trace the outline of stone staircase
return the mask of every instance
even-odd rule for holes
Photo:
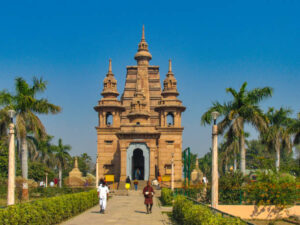
[[[139,180],[138,183],[138,190],[144,190],[142,189],[146,186],[147,182],[148,181],[143,180]],[[126,182],[124,181],[120,181],[118,184],[117,190],[126,190],[125,185]],[[134,186],[133,181],[131,181],[131,185],[130,190],[134,190]]]

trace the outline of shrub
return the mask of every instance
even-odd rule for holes
[[[163,205],[172,205],[173,195],[173,193],[171,189],[167,188],[163,188],[161,192],[161,201]]]
[[[0,224],[12,225],[31,224],[36,224],[47,225],[56,224],[61,222],[97,204],[98,200],[96,189],[91,191],[72,194],[68,194],[56,197],[42,199],[31,202],[13,205],[6,208],[0,210]]]
[[[199,185],[197,186],[192,187],[188,187],[177,189],[175,189],[175,193],[176,195],[179,194],[187,196],[194,199],[204,199],[204,198],[206,194],[204,192],[204,185]],[[206,190],[207,192],[207,187]]]
[[[85,187],[79,188],[61,187],[63,188],[52,187],[48,187],[46,188],[42,187],[38,187],[36,188],[30,188],[29,191],[30,197],[52,197],[61,195],[66,194],[76,193],[86,191],[93,189],[94,188]]]
[[[297,185],[295,179],[291,175],[285,174],[269,171],[264,171],[257,174],[257,181],[248,184],[245,188],[246,198],[249,203],[253,203],[259,205],[276,205],[280,207],[286,207],[284,206],[295,204],[296,201],[299,200],[299,191],[297,191]]]
[[[221,176],[219,180],[219,190],[220,202],[226,204],[235,204],[240,203],[240,197],[242,186],[242,185],[245,180],[241,172],[228,172]]]
[[[177,196],[174,201],[172,214],[174,219],[180,224],[189,225],[208,225],[212,224],[217,225],[244,225],[245,223],[239,219],[237,218],[232,218],[228,217],[224,218],[219,214],[214,214],[208,207],[201,205],[197,205],[193,204],[193,202],[188,200],[183,196]]]

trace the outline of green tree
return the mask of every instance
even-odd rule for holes
[[[261,139],[257,139],[259,140],[252,140],[248,141],[247,145],[247,149],[246,158],[250,169],[273,169],[275,168],[273,164],[274,164],[275,157],[274,152],[267,151],[267,146],[263,143]]]
[[[246,90],[247,82],[244,82],[239,91],[232,88],[227,88],[226,91],[232,95],[233,99],[226,103],[222,104],[218,102],[214,102],[212,107],[210,107],[208,111],[203,114],[201,120],[203,125],[210,124],[212,120],[211,112],[217,111],[225,117],[222,120],[218,125],[218,130],[220,134],[224,133],[228,129],[232,129],[235,136],[239,138],[240,162],[240,168],[242,173],[245,174],[246,166],[246,161],[245,134],[244,127],[246,123],[253,125],[255,128],[261,132],[266,130],[267,126],[267,118],[259,107],[259,103],[264,99],[268,97],[272,96],[272,88],[268,87],[260,88],[256,88],[252,90]]]
[[[31,133],[37,138],[41,136],[45,136],[46,134],[45,128],[40,120],[36,114],[47,114],[51,113],[54,114],[59,113],[61,109],[59,106],[49,103],[47,99],[43,98],[39,99],[36,98],[37,94],[41,93],[45,91],[48,83],[41,78],[39,79],[35,77],[33,79],[33,84],[29,85],[23,78],[19,77],[18,76],[15,80],[15,94],[11,94],[5,90],[0,92],[0,105],[4,105],[7,108],[13,108],[16,112],[16,125],[17,137],[19,141],[21,148],[21,154],[22,174],[23,178],[28,179],[28,149],[27,134]]]
[[[204,173],[202,174],[208,178],[206,179],[210,180],[211,176],[212,162],[212,157],[211,150],[210,148],[210,152],[207,153],[202,157],[198,159],[199,167],[199,169]]]
[[[29,138],[32,143],[32,148],[34,148],[34,151],[37,153],[35,158],[33,159],[35,160],[44,163],[49,167],[52,167],[56,165],[53,163],[54,155],[54,148],[51,142],[53,138],[53,136],[48,135],[44,137],[37,139],[31,136]]]
[[[292,150],[291,139],[290,128],[293,124],[293,120],[289,117],[292,112],[290,109],[285,109],[281,107],[278,111],[273,108],[269,108],[267,115],[269,121],[268,128],[267,132],[262,135],[268,144],[269,148],[274,149],[275,149],[276,155],[276,170],[278,171],[280,168],[280,150],[283,149],[287,149],[290,153]]]
[[[29,168],[28,175],[30,179],[34,179],[36,181],[45,181],[46,175],[47,172],[48,174],[48,181],[53,180],[54,176],[54,175],[53,171],[44,164],[45,163],[39,162],[29,162]]]
[[[89,171],[90,173],[90,168],[92,160],[90,156],[86,153],[82,153],[78,158],[77,156],[78,160],[78,166],[80,171],[82,172],[83,176],[86,176]]]
[[[290,132],[294,134],[295,134],[294,143],[295,145],[300,144],[300,111],[298,114],[298,118],[295,120],[294,121],[290,128]]]
[[[2,140],[0,140],[0,177],[7,177],[8,171],[8,147],[6,143]]]
[[[63,168],[66,168],[67,164],[68,166],[67,160],[71,157],[68,151],[72,150],[70,145],[65,145],[62,143],[62,139],[60,138],[58,141],[58,145],[56,146],[54,146],[55,157],[56,161],[59,171],[59,187],[62,187],[62,172]]]
[[[4,109],[0,109],[0,139],[8,138],[7,137],[7,131],[9,126],[10,120],[6,109],[2,108]],[[0,96],[0,104],[1,102],[1,94]]]

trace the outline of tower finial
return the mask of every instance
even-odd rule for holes
[[[145,41],[145,37],[144,24],[142,27],[142,39],[140,40]]]
[[[172,63],[170,58],[169,61],[169,72],[172,72]]]
[[[108,72],[109,74],[112,73],[112,66],[111,59],[109,59],[109,68]]]

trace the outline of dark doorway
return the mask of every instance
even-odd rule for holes
[[[132,160],[132,178],[135,179],[140,180],[144,180],[144,170],[145,160],[143,155],[143,151],[140,149],[135,149],[133,153]]]

